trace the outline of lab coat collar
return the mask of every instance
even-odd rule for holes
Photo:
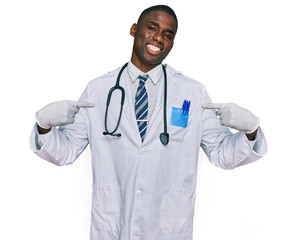
[[[129,62],[127,68],[128,73],[132,82],[134,83],[140,74],[141,75],[148,74],[149,76],[149,80],[150,78],[155,86],[157,83],[157,82],[161,81],[162,73],[163,75],[162,69],[162,65],[160,64],[151,70],[149,72],[145,73],[140,70],[130,61]]]

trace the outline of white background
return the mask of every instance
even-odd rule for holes
[[[266,135],[269,148],[268,154],[259,161],[232,171],[222,170],[210,164],[202,152],[199,161],[195,221],[194,240],[252,240],[275,239],[296,240],[297,202],[296,112],[297,48],[297,14],[296,1],[256,0],[202,0],[198,1],[162,1],[174,8],[180,22],[174,48],[165,62],[205,85],[214,102],[234,102],[245,107],[261,118],[262,128]],[[35,156],[29,149],[29,136],[34,123],[34,113],[46,104],[56,100],[69,99],[78,99],[88,81],[120,66],[130,59],[133,39],[129,34],[130,27],[144,8],[161,2],[150,1],[42,0],[12,0],[0,2],[0,48],[1,120],[0,213],[0,239],[61,240],[81,240],[89,238],[92,175],[89,148],[72,166],[58,167]]]

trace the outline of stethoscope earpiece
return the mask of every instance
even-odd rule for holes
[[[121,137],[121,133],[114,134],[112,133],[107,132],[103,132],[103,135],[109,135],[114,136]]]

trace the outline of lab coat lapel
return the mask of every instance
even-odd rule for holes
[[[136,140],[134,141],[137,141],[138,145],[142,145],[142,141],[139,132],[138,126],[136,121],[135,110],[134,111],[135,101],[134,103],[135,96],[132,97],[130,86],[128,81],[129,79],[129,77],[127,71],[124,71],[122,75],[120,85],[122,85],[125,90],[125,100],[124,104],[123,111],[130,124]]]
[[[150,141],[152,137],[159,137],[160,133],[158,131],[157,136],[155,132],[158,128],[158,121],[156,121],[156,117],[161,118],[162,126],[162,133],[164,128],[163,123],[163,119],[164,91],[164,77],[162,77],[162,81],[161,81],[157,96],[156,104],[148,125],[144,142]],[[175,86],[176,81],[174,77],[174,73],[172,73],[171,69],[166,66],[167,80],[167,102],[166,111],[168,108],[168,100],[171,96],[173,92],[174,84]],[[169,117],[167,113],[167,126]]]

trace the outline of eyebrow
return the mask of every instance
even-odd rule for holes
[[[151,24],[155,26],[159,26],[158,27],[161,25],[155,22],[151,21]],[[169,29],[166,31],[174,35],[175,33],[173,30]]]

